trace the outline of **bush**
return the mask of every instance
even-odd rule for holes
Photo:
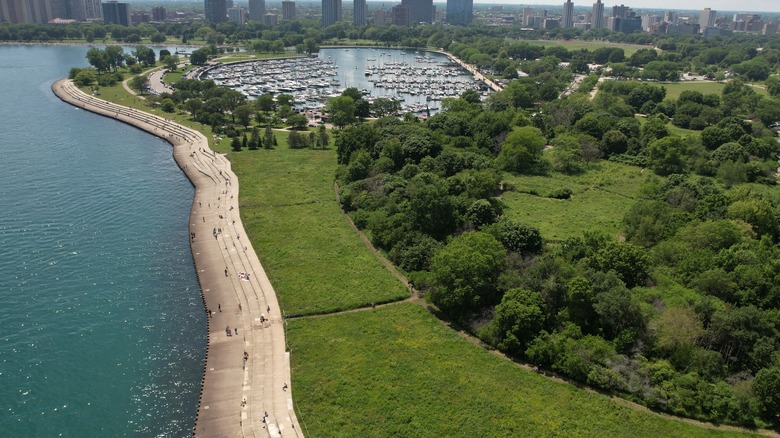
[[[570,199],[573,193],[573,192],[570,188],[564,187],[556,190],[555,190],[548,195],[548,197],[555,199]]]

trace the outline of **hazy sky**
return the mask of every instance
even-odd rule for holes
[[[602,0],[606,7],[621,4],[635,8],[666,9],[701,9],[708,7],[717,11],[757,11],[780,12],[780,0],[684,0],[686,1],[675,0]],[[565,0],[557,1],[533,0],[527,1],[505,0],[474,0],[475,3],[499,4],[527,4],[531,5],[536,4],[563,4]],[[581,7],[594,4],[596,0],[572,0],[576,7]]]

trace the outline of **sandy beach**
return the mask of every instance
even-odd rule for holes
[[[211,150],[207,138],[199,132],[158,116],[105,101],[82,92],[70,80],[64,79],[54,83],[51,88],[59,98],[77,107],[127,123],[166,140],[173,146],[173,157],[195,187],[189,223],[191,249],[208,321],[208,342],[198,412],[193,430],[194,436],[260,436],[283,437],[303,436],[293,408],[289,355],[286,351],[284,320],[279,308],[275,292],[243,228],[238,209],[239,183],[226,157]]]

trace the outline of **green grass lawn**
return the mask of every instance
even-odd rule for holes
[[[679,82],[659,83],[666,88],[666,98],[677,99],[683,91],[688,90],[701,92],[703,94],[714,94],[721,95],[726,83],[724,82],[687,81]],[[768,95],[766,89],[755,84],[748,84],[757,93],[764,96]]]
[[[467,341],[419,306],[409,303],[402,303],[368,311],[289,321],[287,333],[290,347],[294,392],[298,417],[307,435],[315,437],[452,437],[583,436],[616,437],[728,435],[728,433],[703,429],[685,422],[626,407],[603,395],[579,389],[572,385],[552,380],[520,367]]]
[[[240,210],[245,227],[287,314],[310,314],[354,308],[404,298],[409,295],[404,286],[387,271],[366,247],[342,216],[333,191],[333,183],[336,164],[335,149],[323,150],[291,150],[286,147],[286,133],[277,133],[280,146],[274,150],[245,151],[230,154],[233,169],[240,179]]]
[[[603,161],[592,165],[590,170],[582,175],[567,175],[553,172],[548,176],[508,176],[507,180],[515,184],[515,190],[504,193],[501,199],[505,204],[504,212],[508,217],[539,228],[544,239],[559,240],[581,235],[585,231],[602,231],[612,235],[618,234],[621,229],[621,222],[625,214],[634,203],[641,184],[646,179],[641,168],[611,162]],[[568,200],[553,199],[546,196],[550,193],[564,187],[571,189],[574,195]]]
[[[659,83],[666,89],[666,98],[677,99],[683,91],[687,90],[694,91],[698,91],[704,94],[716,94],[720,96],[725,85],[725,83],[713,82],[686,81],[682,82]]]
[[[550,47],[555,46],[561,46],[566,48],[570,51],[585,49],[592,51],[599,48],[606,47],[615,47],[622,48],[626,57],[630,57],[635,52],[640,49],[652,48],[652,46],[644,45],[628,44],[612,43],[605,41],[561,40],[516,40],[518,41],[527,43],[531,45]]]

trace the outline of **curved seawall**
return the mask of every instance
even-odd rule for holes
[[[289,356],[286,350],[284,324],[275,293],[245,233],[238,211],[238,180],[225,157],[211,150],[206,137],[201,133],[161,117],[99,99],[82,92],[69,80],[64,79],[53,83],[52,89],[59,98],[77,107],[127,123],[166,140],[173,146],[173,157],[195,187],[189,223],[191,248],[205,309],[209,313],[207,351],[196,423],[192,432],[197,436],[303,436],[292,406]]]

